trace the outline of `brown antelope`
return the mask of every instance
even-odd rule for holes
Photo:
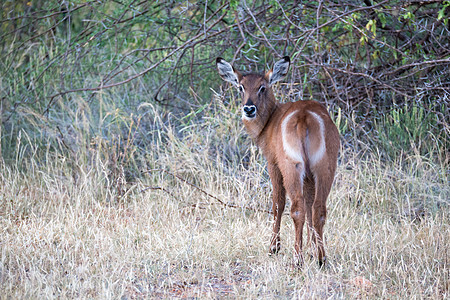
[[[286,56],[274,64],[274,68],[263,75],[251,74],[243,75],[221,57],[217,58],[216,63],[219,75],[226,81],[231,83],[240,90],[242,101],[242,119],[247,132],[256,142],[261,149],[268,162],[268,169],[273,188],[273,211],[274,217],[273,234],[270,247],[270,253],[277,253],[280,249],[280,239],[279,235],[281,218],[285,207],[286,192],[291,201],[291,214],[295,227],[295,251],[300,263],[302,259],[302,236],[305,219],[308,219],[308,233],[315,247],[320,266],[324,263],[326,257],[323,242],[323,228],[326,218],[326,201],[334,179],[340,142],[338,130],[323,105],[314,101],[300,101],[281,104],[276,101],[272,88],[273,84],[280,80],[287,74],[290,64],[290,58]],[[309,228],[313,228],[311,236],[309,232]]]

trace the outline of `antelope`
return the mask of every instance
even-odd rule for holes
[[[229,63],[219,56],[216,60],[217,70],[222,79],[237,87],[240,92],[242,100],[242,121],[249,136],[254,140],[261,150],[268,163],[268,170],[273,189],[272,198],[273,202],[272,207],[274,219],[273,230],[270,246],[270,254],[277,254],[280,250],[280,225],[285,206],[287,194],[291,202],[291,209],[290,214],[295,226],[295,254],[299,264],[303,261],[302,251],[303,229],[306,218],[308,222],[308,241],[312,241],[320,267],[326,260],[323,238],[323,229],[327,214],[326,202],[334,179],[340,142],[339,132],[329,115],[326,108],[321,104],[313,100],[282,103],[277,103],[272,88],[274,84],[286,76],[290,66],[290,56],[285,56],[274,64],[273,68],[264,74],[252,74],[243,75]]]

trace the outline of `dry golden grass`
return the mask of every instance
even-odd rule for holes
[[[413,298],[449,299],[449,202],[450,190],[446,165],[438,165],[421,156],[410,155],[391,163],[383,163],[375,152],[362,155],[349,149],[342,149],[336,180],[328,202],[329,212],[325,232],[328,263],[322,270],[313,259],[307,259],[301,268],[293,267],[293,225],[289,215],[285,216],[282,225],[282,252],[275,256],[267,256],[273,218],[263,210],[270,209],[270,187],[264,161],[242,132],[238,120],[227,110],[211,112],[216,118],[205,116],[199,123],[191,122],[177,128],[170,125],[170,117],[163,122],[156,111],[148,108],[155,125],[145,138],[150,141],[147,149],[140,152],[135,160],[146,161],[148,169],[140,179],[128,183],[124,193],[117,192],[119,183],[124,181],[123,174],[112,177],[109,156],[95,154],[91,160],[79,160],[76,176],[69,159],[48,150],[45,163],[31,156],[11,165],[1,164],[0,191],[0,241],[1,245],[0,280],[1,298],[96,298],[100,299],[181,298],[296,298],[309,299],[340,298]],[[226,207],[213,197],[235,207]]]

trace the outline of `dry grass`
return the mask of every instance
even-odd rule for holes
[[[270,209],[270,187],[264,161],[254,146],[249,147],[238,120],[227,110],[213,111],[197,123],[189,122],[176,128],[149,106],[147,114],[153,119],[154,130],[140,138],[150,140],[147,150],[142,150],[136,161],[147,161],[149,171],[139,179],[128,184],[126,193],[120,195],[117,188],[120,174],[111,180],[109,156],[99,155],[78,165],[79,172],[74,177],[70,160],[48,150],[45,164],[32,156],[15,165],[1,165],[0,204],[1,251],[0,276],[1,298],[119,298],[123,299],[192,297],[207,298],[301,298],[305,299],[342,298],[425,298],[444,299],[449,297],[449,191],[447,165],[438,165],[420,156],[411,155],[387,165],[375,154],[367,153],[363,156],[351,150],[342,150],[338,173],[329,201],[329,215],[325,231],[328,263],[325,269],[320,270],[314,260],[308,258],[302,268],[293,267],[293,226],[289,216],[285,216],[282,226],[282,252],[276,256],[267,256],[272,218],[266,213],[249,209]],[[203,191],[239,208],[226,207]],[[172,175],[179,176],[195,186],[191,185]]]

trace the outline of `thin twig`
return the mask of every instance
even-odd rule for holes
[[[160,190],[166,193],[172,197],[178,200],[179,200],[175,195],[166,189],[162,187],[147,187],[141,190],[141,192],[144,192],[150,190]]]
[[[129,82],[135,79],[144,75],[157,67],[180,50],[185,48],[185,47],[193,42],[198,38],[204,34],[200,33],[195,36],[176,48],[168,54],[162,59],[148,68],[134,75],[133,75],[122,81],[105,85],[100,84],[99,86],[95,87],[74,89],[57,93],[49,97],[51,99],[50,102],[52,102],[55,97],[64,95],[69,93],[85,91],[96,91],[109,88],[115,87]],[[218,22],[226,16],[226,12],[214,22],[207,30],[207,32],[213,28]],[[44,113],[44,114],[48,111],[48,107]]]
[[[262,212],[270,214],[272,214],[271,210],[259,209],[246,206],[240,206],[233,204],[227,203],[219,198],[207,192],[201,188],[178,175],[170,172],[164,169],[151,169],[144,171],[149,173],[157,171],[160,172],[165,173],[174,177],[186,184],[198,190],[207,196],[215,200],[220,204],[225,207],[245,209],[257,212]],[[144,191],[148,189],[153,189],[153,190],[157,189],[165,191],[165,192],[170,194],[170,192],[169,192],[163,188],[159,187],[155,187],[157,188],[147,188],[141,191]]]

